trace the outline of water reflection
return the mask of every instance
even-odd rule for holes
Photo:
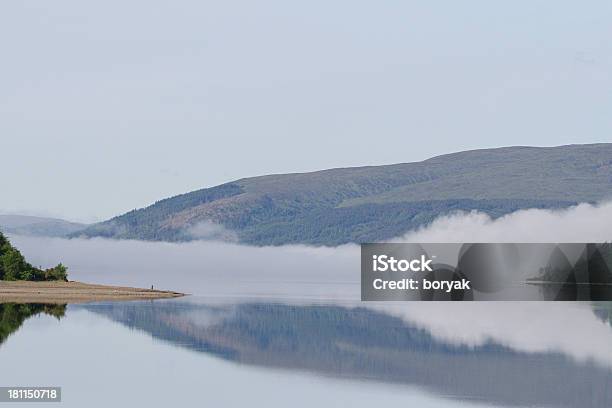
[[[0,304],[0,345],[12,334],[18,330],[24,322],[27,319],[42,313],[56,317],[58,319],[62,318],[65,314],[66,308],[66,304],[22,304],[6,303],[4,304]]]
[[[435,338],[428,332],[401,319],[378,311],[357,307],[318,305],[289,305],[277,303],[202,304],[182,301],[155,301],[151,302],[115,303],[75,306],[104,316],[178,346],[214,355],[224,359],[250,365],[297,370],[306,370],[332,376],[408,384],[423,387],[439,395],[505,405],[588,407],[612,406],[612,369],[590,362],[579,362],[563,354],[554,351],[527,353],[513,350],[493,341],[473,347],[448,343]],[[607,317],[608,304],[599,304],[597,313]]]

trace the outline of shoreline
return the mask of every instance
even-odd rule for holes
[[[159,290],[83,283],[75,281],[64,282],[56,281],[35,282],[31,281],[0,281],[0,303],[36,303],[57,304],[84,303],[102,301],[123,301],[142,300],[165,299],[186,296],[183,293]]]

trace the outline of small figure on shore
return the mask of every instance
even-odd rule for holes
[[[151,290],[154,290],[154,286],[152,284],[151,286]]]

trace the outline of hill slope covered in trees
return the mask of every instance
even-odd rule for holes
[[[256,245],[277,245],[291,243],[334,245],[352,242],[378,241],[391,238],[428,223],[438,216],[460,210],[478,210],[495,217],[525,208],[563,208],[582,202],[595,202],[612,196],[612,143],[545,148],[533,147],[514,147],[468,151],[435,157],[421,162],[392,165],[334,169],[308,173],[271,175],[244,179],[161,200],[146,208],[135,210],[77,232],[73,236],[175,241],[198,239],[213,236],[221,230],[232,232],[223,236]]]

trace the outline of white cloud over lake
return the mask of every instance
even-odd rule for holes
[[[422,302],[398,303],[359,303],[360,285],[359,247],[353,244],[335,248],[298,246],[268,247],[253,247],[224,242],[206,241],[179,243],[124,241],[100,239],[58,239],[14,236],[13,241],[35,265],[48,266],[61,261],[69,266],[71,279],[91,282],[171,289],[196,295],[190,301],[222,301],[230,297],[241,301],[272,300],[295,304],[319,302],[371,308],[400,317],[406,321],[425,329],[443,341],[474,346],[493,341],[523,352],[556,351],[580,361],[593,361],[612,367],[612,328],[595,315],[590,305],[570,302],[547,302],[430,303]],[[487,242],[569,242],[609,240],[612,229],[612,203],[598,205],[584,204],[561,211],[537,210],[519,211],[496,220],[479,213],[459,214],[439,218],[427,227],[407,234],[400,240],[414,242]]]
[[[459,213],[440,217],[428,226],[409,232],[397,240],[401,242],[514,242],[518,243],[525,242],[529,243],[534,242],[607,242],[612,240],[612,202],[607,202],[596,205],[584,203],[567,209],[557,210],[530,209],[517,211],[494,220],[487,215],[479,212]]]

